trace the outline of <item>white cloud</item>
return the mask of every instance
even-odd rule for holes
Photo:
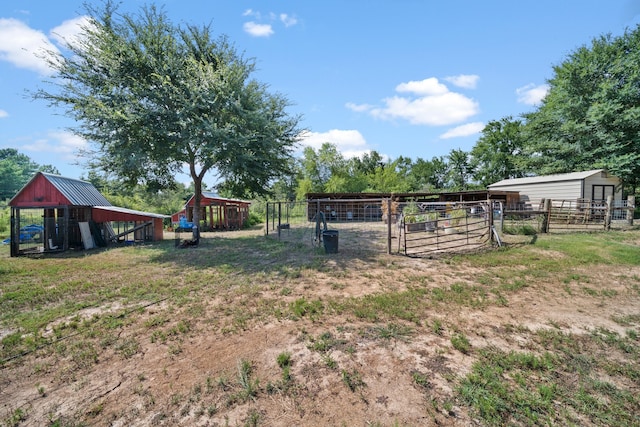
[[[384,120],[402,119],[416,125],[441,126],[463,122],[480,112],[478,102],[459,93],[452,92],[436,78],[431,77],[420,81],[410,81],[396,86],[396,91],[410,94],[406,96],[395,96],[383,99],[384,107],[372,107],[365,104],[348,103],[346,107],[354,111],[366,111],[374,117]]]
[[[60,157],[66,161],[76,159],[78,151],[87,147],[87,142],[79,136],[67,131],[60,131],[56,130],[47,132],[46,137],[33,140],[31,143],[22,144],[21,148],[27,151],[52,153]]]
[[[79,17],[64,21],[62,24],[54,28],[50,32],[50,36],[59,46],[66,46],[77,42],[83,29],[89,26],[91,22],[88,16],[79,16]]]
[[[347,130],[333,129],[323,133],[313,132],[307,132],[299,143],[304,147],[308,146],[313,148],[318,151],[324,143],[330,143],[336,146],[339,152],[346,158],[359,157],[363,154],[371,151],[367,146],[366,140],[360,132],[356,130]]]
[[[459,126],[449,130],[440,136],[441,139],[447,139],[459,137],[464,137],[479,133],[484,129],[485,125],[481,122],[474,122]]]
[[[4,110],[0,109],[0,118],[5,118],[9,116],[8,112]]]
[[[243,12],[242,16],[253,18],[255,20],[244,23],[243,28],[245,32],[255,37],[268,37],[275,33],[273,26],[273,24],[279,22],[283,24],[285,28],[297,25],[298,21],[297,16],[284,13],[277,14],[273,12],[269,12],[264,14],[258,11],[252,9],[248,9]],[[268,23],[261,23],[265,21]]]
[[[31,28],[24,23],[16,19],[10,18],[8,19],[0,18],[0,60],[8,61],[18,67],[32,70],[44,75],[51,74],[51,70],[42,56],[47,52],[60,53],[43,32]]]
[[[525,86],[516,89],[516,93],[518,102],[528,105],[536,105],[540,103],[544,98],[547,94],[549,90],[548,84],[536,85],[532,83]]]
[[[297,24],[297,19],[295,16],[291,16],[285,13],[281,13],[279,17],[280,17],[280,21],[287,27],[293,26]]]
[[[270,24],[258,24],[252,21],[244,23],[243,28],[245,32],[255,37],[268,37],[270,36],[275,32]]]
[[[456,86],[468,89],[475,89],[477,85],[478,79],[479,81],[479,76],[475,75],[459,75],[457,76],[450,76],[445,78],[444,80],[449,82]]]
[[[449,91],[447,87],[439,82],[437,78],[428,78],[421,81],[411,81],[406,83],[402,83],[396,86],[396,92],[407,92],[414,93],[418,95],[438,95],[446,93]]]
[[[369,104],[357,104],[350,102],[345,103],[345,107],[355,112],[365,112],[369,111],[375,107]]]

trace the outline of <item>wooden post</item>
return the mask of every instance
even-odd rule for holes
[[[606,200],[606,204],[605,223],[605,230],[609,231],[611,226],[612,215],[613,209],[613,196],[609,195]]]
[[[550,212],[551,208],[551,203],[550,199],[543,199],[543,215],[542,213],[543,218],[541,228],[541,232],[543,233],[547,233],[549,229]]]
[[[634,195],[630,195],[627,199],[627,222],[629,226],[633,226],[634,215],[635,209],[635,197]]]

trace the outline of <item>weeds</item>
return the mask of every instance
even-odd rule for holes
[[[465,354],[469,353],[471,349],[471,345],[468,339],[463,333],[458,333],[451,337],[451,343],[455,349]]]
[[[366,385],[362,378],[361,374],[356,370],[348,371],[343,369],[341,372],[342,379],[345,384],[352,392],[356,391],[360,388],[365,387]]]

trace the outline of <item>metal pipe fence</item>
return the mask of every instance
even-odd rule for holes
[[[334,230],[338,232],[340,249],[352,252],[371,252],[417,256],[443,252],[463,251],[489,244],[496,236],[492,233],[493,217],[493,208],[488,201],[472,202],[399,202],[390,198],[374,199],[314,199],[310,200],[267,203],[265,233],[269,237],[310,247],[320,247],[323,242],[323,230]]]

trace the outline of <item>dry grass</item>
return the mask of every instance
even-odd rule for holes
[[[6,248],[0,256],[0,426],[27,425],[406,425],[539,424],[638,425],[640,362],[640,231],[521,238],[506,249],[435,259],[415,259],[373,252],[351,240],[337,255],[303,244],[265,239],[260,229],[205,236],[199,248],[175,249],[172,240],[157,244],[34,258],[9,258]]]

